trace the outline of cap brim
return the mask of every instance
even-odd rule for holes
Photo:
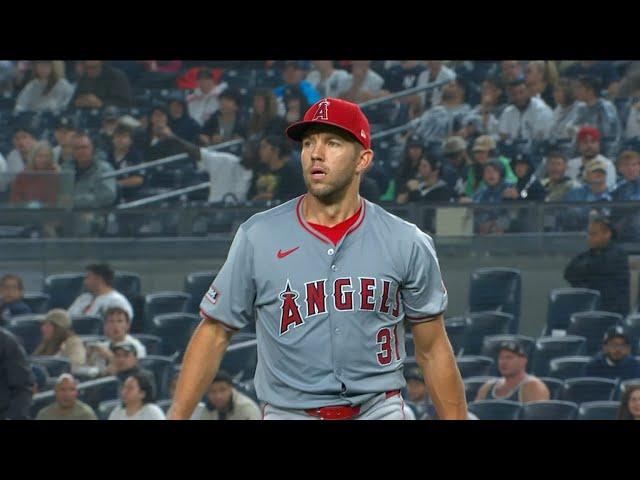
[[[336,127],[344,132],[367,148],[362,141],[350,131],[343,127],[343,126],[333,122],[317,120],[312,120],[310,121],[301,121],[293,124],[286,128],[285,134],[294,141],[301,142],[305,131],[312,126],[325,125]]]

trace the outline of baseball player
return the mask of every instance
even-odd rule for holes
[[[307,193],[272,209],[254,215],[239,227],[224,265],[200,304],[202,321],[187,348],[169,419],[188,419],[216,373],[232,333],[256,321],[258,360],[255,378],[256,393],[264,405],[263,419],[404,419],[401,390],[404,386],[405,325],[409,325],[414,336],[416,360],[428,380],[429,394],[441,419],[465,419],[467,415],[463,384],[444,327],[443,315],[448,299],[431,238],[416,227],[358,196],[360,183],[373,158],[368,120],[356,104],[326,97],[315,103],[301,121],[286,128],[286,136],[301,143],[301,162]]]

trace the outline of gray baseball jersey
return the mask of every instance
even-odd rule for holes
[[[444,312],[447,305],[447,295],[431,238],[412,224],[363,199],[359,217],[337,245],[309,226],[302,214],[304,195],[277,207],[255,215],[240,226],[232,243],[225,263],[200,304],[201,313],[222,323],[230,330],[242,329],[251,321],[256,321],[258,361],[255,377],[256,393],[261,400],[278,407],[297,409],[339,405],[359,405],[380,393],[405,387],[402,366],[406,354],[404,346],[405,322],[425,322]]]

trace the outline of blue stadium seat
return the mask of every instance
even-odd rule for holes
[[[71,364],[70,360],[62,357],[44,356],[32,356],[29,357],[29,361],[44,367],[50,377],[55,379],[64,373],[71,373]]]
[[[140,341],[145,347],[147,355],[160,355],[162,350],[162,340],[159,336],[150,334],[133,334],[132,336]]]
[[[513,314],[513,321],[509,327],[509,333],[518,333],[521,304],[521,275],[520,270],[511,268],[481,268],[474,271],[471,276],[469,295],[469,312],[499,311]]]
[[[626,329],[630,337],[633,355],[638,355],[640,351],[640,314],[636,313],[628,316],[623,322]]]
[[[156,399],[164,399],[169,397],[169,386],[174,373],[174,358],[165,356],[155,355],[147,355],[146,357],[139,359],[138,363],[140,367],[153,373],[156,387]]]
[[[549,363],[549,375],[555,378],[563,379],[564,380],[570,378],[583,376],[585,373],[585,369],[591,358],[587,356],[579,356],[565,356],[552,359]]]
[[[52,379],[49,377],[48,373],[44,367],[40,365],[32,363],[31,366],[32,373],[34,374],[35,381],[38,391],[41,392],[49,390],[49,384],[52,383]]]
[[[616,420],[619,408],[620,408],[620,401],[614,401],[606,400],[604,401],[599,401],[585,402],[580,405],[577,420]]]
[[[197,314],[199,313],[199,306],[205,294],[208,290],[211,284],[218,273],[217,271],[203,271],[199,272],[195,272],[189,273],[185,278],[184,291],[192,296],[188,304],[186,311],[190,313]]]
[[[501,343],[505,341],[516,341],[523,347],[529,360],[526,368],[527,372],[532,372],[532,364],[531,360],[533,351],[535,346],[535,338],[524,336],[525,335],[504,334],[502,335],[490,335],[484,337],[481,354],[494,359],[496,369],[497,368],[499,348]],[[498,374],[497,370],[492,373]]]
[[[144,315],[145,333],[152,333],[153,327],[153,318],[158,315],[173,313],[178,313],[185,312],[186,303],[191,299],[190,295],[182,292],[178,292],[164,291],[145,295]]]
[[[108,400],[101,402],[95,410],[99,420],[108,420],[110,413],[122,404],[121,399],[114,399],[112,400]]]
[[[21,343],[27,354],[31,354],[37,347],[40,344],[42,337],[41,329],[43,316],[42,314],[29,314],[27,315],[21,315],[12,317],[7,326],[7,329],[15,335]]]
[[[561,395],[564,385],[564,381],[560,379],[551,377],[538,377],[546,386],[548,388],[550,395],[550,399],[559,399]]]
[[[178,354],[178,361],[180,362],[193,333],[201,320],[199,316],[186,313],[169,313],[171,314],[158,315],[153,318],[153,328],[152,333],[162,339],[162,345],[161,355],[172,356]]]
[[[469,404],[474,401],[480,388],[488,381],[497,379],[496,377],[488,376],[471,376],[463,379],[467,404]]]
[[[90,315],[75,315],[71,317],[72,328],[75,333],[79,335],[99,335],[103,333],[103,323],[101,317]]]
[[[466,319],[466,328],[464,333],[463,348],[462,352],[466,355],[477,355],[481,353],[484,337],[489,335],[508,334],[509,326],[513,320],[513,316],[507,313],[494,311],[488,312],[477,312],[469,314]]]
[[[530,402],[523,404],[520,414],[519,420],[574,420],[577,414],[578,406],[576,403],[559,400],[549,400],[547,401],[542,401]]]
[[[31,308],[32,313],[36,314],[40,314],[45,313],[49,310],[50,297],[48,294],[41,292],[25,292],[23,297],[23,301]]]
[[[222,359],[220,369],[225,371],[231,375],[237,381],[245,381],[250,379],[254,376],[257,363],[257,340],[249,340],[249,341],[233,344],[229,346]]]
[[[567,379],[566,378],[562,393],[562,399],[578,403],[593,401],[597,401],[610,400],[614,393],[619,381],[596,377],[579,377]]]
[[[459,353],[463,346],[464,340],[464,334],[467,327],[467,323],[465,317],[453,317],[445,319],[445,329],[455,355]]]
[[[60,308],[67,309],[82,292],[85,273],[65,273],[46,276],[44,283],[44,289],[45,293],[49,294],[51,298],[49,308]]]
[[[621,380],[613,395],[612,400],[620,400],[622,396],[625,392],[628,387],[633,386],[640,386],[640,378],[635,378],[631,379]]]
[[[457,357],[456,362],[463,379],[468,377],[487,376],[491,375],[492,370],[494,366],[494,362],[492,358],[484,356],[474,355],[465,356]]]
[[[480,401],[473,402],[468,406],[468,410],[473,413],[481,420],[516,420],[519,414],[522,405],[518,402],[503,400],[482,400]]]
[[[116,376],[109,376],[101,378],[87,381],[78,384],[78,397],[84,402],[91,406],[94,410],[98,409],[100,403],[107,400],[114,400],[119,398],[120,390],[120,384]]]
[[[584,337],[571,335],[559,337],[550,336],[537,338],[535,348],[533,355],[533,373],[537,376],[545,376],[549,374],[549,363],[551,359],[566,356],[584,355],[586,340]]]
[[[50,391],[42,392],[33,395],[32,399],[32,403],[30,407],[30,414],[32,419],[35,419],[39,411],[55,402],[55,392],[51,390]]]
[[[542,335],[551,335],[553,330],[566,330],[570,322],[570,315],[578,312],[593,311],[598,308],[600,301],[600,292],[593,290],[581,288],[560,288],[551,290],[549,296],[549,300],[547,318],[547,324]]]
[[[586,338],[586,355],[593,355],[601,350],[605,332],[612,326],[622,325],[623,318],[621,314],[601,311],[591,311],[587,312],[580,312],[572,314],[570,318],[570,323],[567,329],[567,334],[578,335]]]
[[[114,287],[115,289],[129,299],[132,299],[139,295],[141,291],[141,280],[139,274],[133,272],[119,271],[115,271]]]

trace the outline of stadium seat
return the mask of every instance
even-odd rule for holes
[[[60,308],[67,309],[82,292],[85,273],[65,273],[46,276],[44,283],[44,292],[51,296],[49,308]]]
[[[500,311],[513,315],[513,320],[509,327],[509,333],[518,333],[521,303],[521,274],[518,269],[508,268],[481,268],[474,271],[471,276],[469,295],[469,312]]]
[[[578,312],[593,311],[598,308],[600,300],[600,292],[593,290],[581,288],[560,288],[551,290],[549,296],[549,300],[547,318],[547,323],[543,335],[551,335],[554,330],[566,330],[569,324],[571,315]]]
[[[158,315],[173,313],[178,313],[185,312],[185,307],[191,296],[182,292],[158,292],[145,295],[144,315],[145,333],[152,333],[153,327],[153,318]]]
[[[482,355],[494,359],[496,369],[497,368],[499,348],[501,343],[505,341],[515,341],[522,345],[526,353],[529,360],[526,368],[527,372],[532,372],[532,364],[531,359],[535,344],[535,340],[536,339],[522,335],[506,334],[504,335],[493,335],[485,336],[483,340]],[[498,374],[497,369],[493,373]]]
[[[217,271],[202,271],[200,272],[195,272],[189,273],[185,278],[184,291],[192,296],[185,311],[194,314],[199,314],[199,306],[204,296],[218,273]]]
[[[549,374],[549,363],[551,359],[566,356],[584,355],[586,340],[584,337],[571,335],[561,337],[552,337],[550,336],[538,338],[536,341],[532,362],[533,366],[532,371],[537,376],[545,376]]]
[[[79,335],[99,335],[103,333],[103,325],[101,317],[90,315],[75,315],[71,317],[72,328],[75,333]]]
[[[464,332],[464,336],[462,353],[465,355],[477,355],[481,353],[484,337],[489,335],[508,334],[509,325],[513,320],[513,315],[506,313],[493,311],[491,312],[478,312],[469,314],[466,318],[466,328]]]
[[[116,376],[109,376],[101,378],[87,381],[78,384],[78,397],[90,406],[96,411],[100,403],[107,400],[114,400],[119,398],[120,391],[120,384]]]
[[[100,421],[101,420],[108,420],[109,416],[113,410],[121,405],[122,403],[120,399],[115,399],[113,400],[107,400],[102,402],[101,401],[96,410],[96,413]]]
[[[516,420],[522,405],[518,402],[503,400],[482,400],[480,401],[472,402],[468,407],[469,411],[477,416],[481,420]]]
[[[174,361],[173,357],[162,356],[158,355],[147,355],[147,356],[138,360],[138,363],[140,367],[153,373],[154,375],[156,390],[156,399],[164,399],[169,397],[169,386],[174,373]]]
[[[233,344],[229,346],[222,359],[220,369],[225,371],[231,375],[235,381],[245,381],[253,378],[257,362],[257,340],[249,340],[249,341]]]
[[[141,294],[141,282],[140,277],[137,273],[122,271],[115,271],[114,287],[115,289],[129,299],[132,299]]]
[[[464,340],[464,333],[467,327],[466,319],[463,317],[453,317],[445,319],[445,329],[455,355],[459,353],[462,348]]]
[[[585,402],[580,405],[577,420],[616,420],[620,405],[620,401],[614,401],[607,400],[603,401],[599,401]]]
[[[186,313],[169,313],[171,314],[158,315],[153,318],[153,328],[152,333],[162,339],[160,355],[172,356],[178,354],[178,362],[180,362],[193,333],[201,320],[199,316]]]
[[[567,334],[582,336],[586,338],[586,355],[593,355],[601,350],[604,335],[608,328],[618,325],[622,325],[623,318],[621,314],[601,311],[591,311],[589,312],[580,312],[572,314],[570,318],[570,323],[567,329]]]
[[[49,376],[47,370],[42,366],[38,364],[32,363],[31,366],[32,373],[34,374],[35,381],[38,391],[41,392],[49,390],[52,380]]]
[[[560,379],[551,377],[538,377],[547,387],[550,393],[550,399],[559,399],[564,385],[564,381]]]
[[[638,355],[640,351],[640,314],[636,313],[628,316],[623,323],[630,337],[633,355]]]
[[[568,378],[584,376],[587,363],[591,360],[591,357],[585,356],[564,356],[550,360],[549,365],[549,375],[555,378],[563,379],[564,380]]]
[[[578,405],[572,402],[557,400],[550,400],[546,401],[542,401],[530,402],[523,404],[519,418],[521,420],[572,420],[576,417],[578,409]]]
[[[486,376],[490,375],[494,366],[494,362],[492,358],[484,356],[472,355],[459,357],[455,359],[463,379],[471,377]]]
[[[27,354],[32,354],[40,343],[42,338],[41,328],[42,326],[42,319],[45,317],[41,314],[31,314],[27,315],[21,315],[12,317],[7,326],[7,329],[15,335],[21,343]]]
[[[575,378],[566,379],[561,396],[563,400],[572,401],[576,403],[580,403],[592,401],[597,401],[610,400],[614,394],[618,383],[617,380],[608,379],[596,377],[579,377]]]
[[[468,404],[474,401],[480,388],[488,381],[497,379],[496,377],[488,376],[476,376],[474,377],[470,377],[463,379],[465,391],[465,395],[467,403]]]
[[[620,381],[618,386],[611,400],[620,400],[622,396],[625,392],[630,386],[640,386],[640,378],[635,378],[631,379],[628,379]]]
[[[150,334],[133,334],[132,336],[140,341],[145,347],[147,355],[161,355],[162,347],[162,340],[159,336]]]
[[[22,300],[31,308],[32,313],[37,314],[41,314],[46,313],[49,309],[50,297],[48,294],[41,292],[25,292]]]
[[[71,362],[67,358],[48,356],[32,356],[29,357],[29,361],[44,367],[50,377],[54,379],[65,373],[71,373]]]
[[[55,392],[51,390],[49,391],[43,392],[33,395],[32,399],[32,403],[30,407],[30,414],[32,419],[35,419],[39,411],[55,402]]]

